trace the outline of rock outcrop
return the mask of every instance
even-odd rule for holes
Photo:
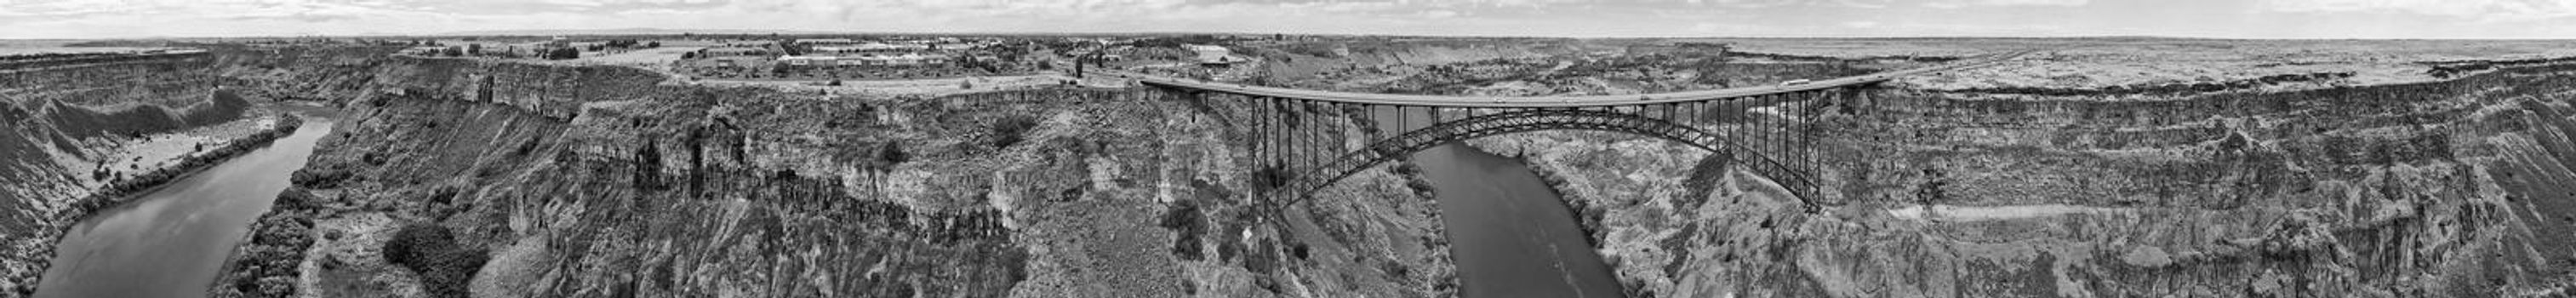
[[[275,63],[282,55],[254,48],[220,47],[212,51],[145,54],[112,53],[32,56],[0,61],[0,244],[0,291],[0,296],[29,295],[43,272],[62,231],[128,192],[156,185],[167,178],[221,161],[225,157],[258,146],[292,128],[290,121],[263,107],[273,99],[248,92],[245,83],[269,81],[234,76],[260,66]],[[390,52],[363,48],[326,48],[314,50],[350,56],[370,56]],[[186,144],[151,146],[176,134],[198,142],[193,150]],[[154,149],[181,151],[149,154],[131,151]]]
[[[1193,103],[1150,90],[1074,89],[1009,91],[930,98],[846,98],[747,87],[723,88],[677,82],[645,70],[474,59],[401,57],[371,62],[365,81],[277,92],[338,100],[346,114],[267,216],[212,290],[217,296],[623,297],[628,296],[1059,297],[1443,296],[1455,285],[1432,202],[1414,196],[1398,176],[1374,172],[1334,191],[1347,199],[1301,206],[1289,225],[1266,223],[1250,211],[1255,192],[1233,122],[1243,108]]]
[[[1536,133],[1475,142],[1494,151],[1522,155],[1554,179],[1582,213],[1633,296],[1682,297],[1764,296],[1913,297],[2131,296],[2258,297],[2556,296],[2572,286],[2569,214],[2576,177],[2568,169],[2576,154],[2567,130],[2576,126],[2569,103],[2576,84],[2576,65],[2540,64],[2498,69],[2443,81],[2294,91],[2194,94],[2144,100],[2133,97],[2040,97],[1888,90],[1874,92],[1855,110],[1803,128],[1821,132],[1836,163],[1818,169],[1831,185],[1824,213],[1803,213],[1765,181],[1687,147],[1651,139],[1596,133]]]

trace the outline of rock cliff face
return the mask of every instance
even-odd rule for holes
[[[1837,205],[1810,215],[1761,179],[1683,146],[1634,137],[1589,133],[1536,133],[1477,141],[1482,148],[1523,156],[1554,179],[1582,213],[1632,294],[1671,297],[1822,295],[1849,297],[2147,296],[2342,297],[2564,295],[2572,280],[2569,206],[2576,206],[2576,177],[2567,165],[2576,158],[2568,130],[2576,127],[2576,64],[2542,64],[2500,69],[2443,81],[2288,92],[2195,94],[2135,101],[2079,96],[2044,97],[1884,90],[1853,109],[1812,127],[1841,163],[1821,168]]]
[[[365,80],[276,93],[341,100],[346,115],[253,235],[213,290],[218,296],[645,297],[738,295],[756,297],[1117,297],[1442,296],[1455,284],[1437,224],[1435,205],[1405,189],[1398,175],[1372,173],[1334,191],[1352,198],[1298,207],[1287,226],[1265,223],[1249,211],[1255,192],[1236,123],[1244,108],[1183,100],[1150,90],[1027,90],[909,99],[831,97],[754,88],[722,88],[684,84],[644,70],[463,59],[388,58],[358,72]]]
[[[222,48],[212,52],[149,55],[115,54],[87,55],[45,59],[22,59],[0,62],[0,243],[0,296],[30,294],[63,230],[87,216],[104,199],[159,184],[160,180],[220,160],[209,148],[233,148],[237,141],[266,142],[252,131],[279,127],[246,123],[262,119],[273,124],[277,118],[263,106],[271,100],[241,85],[274,80],[233,76],[267,64],[281,63],[277,53],[240,48]],[[329,49],[321,51],[354,56],[381,55],[384,51]]]
[[[1244,47],[1244,54],[1261,58],[1257,78],[1266,79],[1265,85],[1321,87],[1346,85],[1354,82],[1330,79],[1341,78],[1330,74],[1386,67],[1442,65],[1469,62],[1521,59],[1537,59],[1580,53],[1585,49],[1562,43],[1563,40],[1544,40],[1547,42],[1518,43],[1483,41],[1461,42],[1439,41],[1401,41],[1302,43],[1279,45],[1275,47]]]

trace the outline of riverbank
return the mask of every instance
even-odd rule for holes
[[[1779,283],[1799,280],[1772,275],[1797,265],[1772,262],[1751,262],[1752,258],[1780,258],[1779,251],[1764,251],[1774,244],[1795,242],[1813,229],[1800,213],[1801,206],[1770,182],[1731,167],[1703,150],[1663,140],[1595,132],[1535,132],[1490,137],[1463,142],[1470,147],[1512,158],[1524,164],[1562,198],[1563,206],[1573,212],[1584,238],[1612,270],[1621,292],[1630,297],[1678,297],[1671,288],[1711,283],[1761,282]],[[1718,252],[1721,258],[1744,258],[1726,265],[1740,267],[1738,280],[1722,276],[1686,276],[1683,261],[1702,248],[1700,242],[1721,243],[1734,242],[1752,251]],[[1795,291],[1782,291],[1772,295],[1798,296]],[[1712,241],[1704,238],[1734,238]]]
[[[189,297],[205,295],[207,284],[220,272],[225,259],[245,236],[251,223],[288,184],[289,174],[304,165],[316,142],[332,128],[325,111],[301,116],[324,119],[300,124],[290,135],[203,169],[177,176],[164,184],[125,197],[116,207],[99,210],[77,224],[60,239],[35,297]]]
[[[264,121],[268,124],[253,133],[222,142],[213,149],[179,156],[172,163],[131,176],[124,176],[111,180],[88,195],[72,200],[66,207],[51,215],[52,221],[63,224],[43,232],[48,243],[59,242],[68,230],[101,211],[129,203],[138,194],[154,190],[171,181],[222,163],[230,159],[266,146],[276,140],[292,133],[303,125],[300,117],[281,112],[279,115],[257,119],[246,119],[241,121]],[[21,295],[31,295],[43,278],[41,273],[49,269],[55,253],[50,245],[42,257],[31,262],[37,275],[25,280],[29,286],[17,290]]]
[[[242,138],[222,142],[212,150],[201,151],[179,157],[172,164],[130,176],[121,177],[111,180],[90,195],[74,200],[69,207],[57,213],[56,218],[68,222],[77,222],[100,210],[114,207],[132,199],[133,194],[150,191],[172,180],[220,163],[229,159],[263,147],[276,140],[292,133],[303,124],[302,118],[291,114],[281,113],[268,125]]]
[[[1624,297],[1621,286],[1585,235],[1566,199],[1520,161],[1510,157],[1488,153],[1472,147],[1450,145],[1435,147],[1412,155],[1439,193],[1447,235],[1454,242],[1453,249],[1462,274],[1463,297],[1515,296],[1546,297]]]
[[[2501,69],[2440,81],[2296,91],[2198,94],[2154,98],[2075,96],[1997,100],[1986,95],[1900,90],[1875,91],[1815,143],[1838,161],[1816,169],[1828,196],[1847,202],[1816,213],[1795,212],[1795,198],[1754,199],[1766,183],[1705,159],[1711,154],[1661,140],[1588,132],[1537,132],[1493,137],[1468,142],[1527,161],[1590,218],[1584,223],[1629,288],[1665,297],[1760,296],[2144,296],[2283,295],[2306,293],[2328,296],[2492,296],[2559,291],[2563,276],[2502,273],[2558,269],[2576,240],[2551,232],[2571,225],[2553,216],[2573,209],[2562,186],[2576,176],[2565,172],[2576,117],[2556,98],[2576,83],[2576,66],[2556,64]]]

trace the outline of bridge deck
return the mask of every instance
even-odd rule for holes
[[[1794,85],[1771,85],[1722,89],[1626,95],[1500,97],[1382,94],[1280,88],[1171,78],[1136,74],[1110,70],[1095,70],[1096,73],[1133,79],[1144,85],[1190,89],[1266,97],[1289,98],[1359,104],[1444,107],[1520,108],[1622,106],[1703,101],[1818,90],[1880,82],[1908,75],[1957,69],[2018,56],[2027,52],[2016,52],[1966,60],[1935,66],[1813,81]]]

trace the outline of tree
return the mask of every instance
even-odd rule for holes
[[[480,55],[482,48],[479,43],[475,44],[468,44],[465,53],[475,55]]]
[[[458,47],[452,47],[452,46],[444,49],[442,53],[445,57],[446,56],[454,57],[463,55],[463,50]]]
[[[663,46],[657,41],[653,41],[655,42],[649,42],[645,44],[645,47],[650,48],[657,48]]]
[[[697,58],[696,56],[696,52],[684,52],[679,59],[693,59]]]
[[[575,59],[579,58],[580,50],[568,47],[564,47],[562,48],[556,48],[549,50],[543,55],[546,59],[555,60]]]

